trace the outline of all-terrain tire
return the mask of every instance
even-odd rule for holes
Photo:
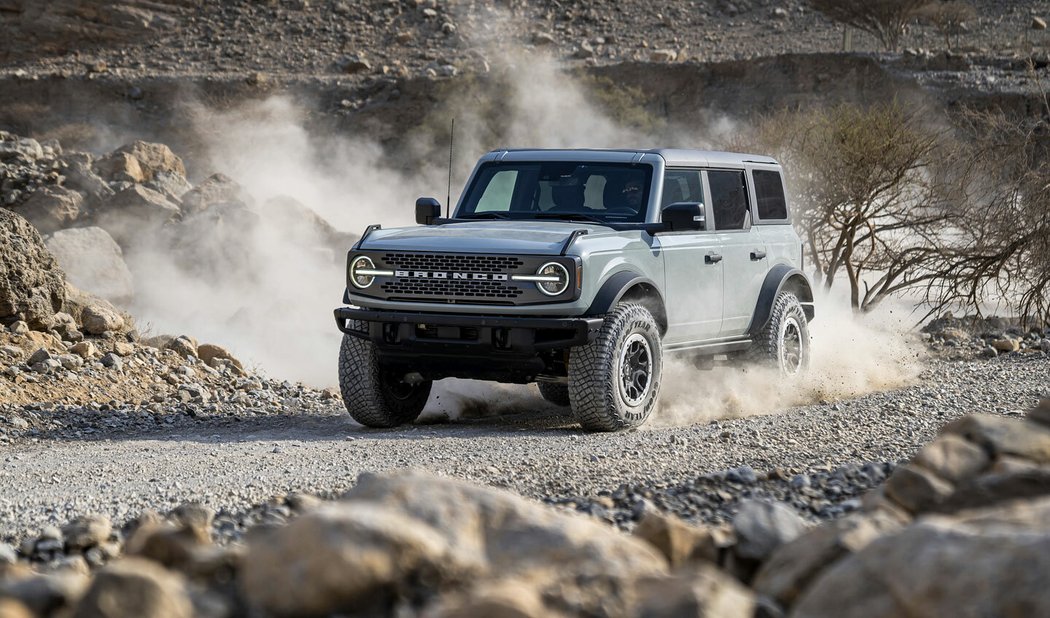
[[[752,361],[777,369],[781,375],[788,377],[800,375],[807,370],[810,358],[810,338],[806,316],[800,301],[792,292],[780,292],[775,299],[768,322],[753,338],[753,344],[749,355]]]
[[[341,394],[347,411],[356,421],[368,427],[389,428],[414,421],[426,405],[432,385],[432,381],[425,381],[415,384],[404,383],[399,376],[383,369],[380,364],[374,344],[370,341],[344,334],[339,354],[339,378]],[[350,327],[364,329],[364,325],[351,320]]]
[[[597,338],[586,346],[571,349],[568,370],[568,392],[574,416],[587,431],[615,431],[637,426],[646,420],[657,403],[662,372],[662,347],[660,331],[656,320],[646,308],[637,304],[626,303],[617,305],[607,316]]]
[[[537,382],[537,386],[542,397],[547,401],[556,405],[566,407],[570,406],[570,402],[568,385],[563,383],[543,382]]]

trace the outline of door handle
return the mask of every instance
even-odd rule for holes
[[[705,264],[714,264],[720,262],[722,259],[722,255],[714,253],[710,253],[705,255]]]
[[[758,261],[766,258],[767,255],[765,251],[755,250],[750,253],[750,257],[752,261]]]

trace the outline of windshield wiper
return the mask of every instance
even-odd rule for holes
[[[604,225],[608,223],[601,219],[582,213],[536,213],[533,218],[540,219],[557,219],[569,221],[588,221]]]
[[[508,219],[510,218],[506,213],[494,211],[486,211],[488,212],[474,213],[462,215],[457,218],[466,219]]]

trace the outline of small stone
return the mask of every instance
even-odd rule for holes
[[[8,328],[9,332],[15,335],[23,335],[27,334],[30,330],[28,324],[24,321],[19,320],[11,324]]]
[[[168,342],[165,348],[176,352],[179,356],[184,358],[188,357],[192,357],[196,358],[198,355],[197,342],[191,337],[183,335],[175,338]]]
[[[362,55],[357,54],[349,56],[337,62],[337,67],[344,73],[352,74],[371,70],[372,66],[370,62]]]
[[[66,354],[58,357],[58,360],[63,368],[69,371],[75,371],[79,369],[83,366],[84,361],[81,357],[74,354]]]
[[[118,341],[113,344],[113,352],[122,357],[132,356],[134,353],[134,347],[131,343],[120,341]]]
[[[537,32],[532,35],[532,44],[539,46],[545,46],[552,45],[556,42],[554,37],[550,34],[545,32]]]
[[[117,370],[119,371],[123,369],[123,362],[120,356],[113,353],[107,353],[101,358],[101,362],[104,367]]]
[[[981,350],[980,355],[983,358],[993,358],[997,357],[999,353],[994,347],[990,346],[986,346]]]
[[[990,346],[1000,353],[1006,353],[1018,351],[1020,347],[1019,341],[1011,338],[1004,338],[1000,339],[996,339],[990,342]]]
[[[98,354],[98,350],[92,342],[86,341],[82,341],[72,346],[69,350],[72,353],[84,359],[89,360],[95,358]]]
[[[673,62],[678,58],[678,54],[675,50],[667,49],[658,49],[652,51],[649,57],[651,62]]]
[[[1031,24],[1031,28],[1034,30],[1047,30],[1047,24],[1046,20],[1042,18],[1037,16],[1033,16]]]
[[[43,362],[52,358],[51,354],[46,349],[42,348],[37,350],[31,355],[27,361],[27,364],[32,365]]]

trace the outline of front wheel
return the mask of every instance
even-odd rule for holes
[[[781,375],[788,377],[801,376],[808,367],[810,356],[810,338],[806,316],[800,301],[792,292],[781,292],[776,297],[767,323],[755,336],[751,354],[752,359],[777,369]]]
[[[585,429],[591,431],[615,431],[640,425],[647,419],[657,402],[662,371],[662,346],[659,328],[652,314],[642,305],[627,303],[618,305],[606,317],[597,339],[587,345],[571,349],[568,371],[569,382],[568,393],[574,415]]]
[[[344,334],[339,357],[339,376],[340,388],[345,407],[353,419],[367,427],[389,428],[414,421],[426,405],[433,382],[428,380],[415,383],[404,382],[400,374],[384,369],[380,364],[374,344],[370,341]],[[352,322],[351,327],[364,327]]]

